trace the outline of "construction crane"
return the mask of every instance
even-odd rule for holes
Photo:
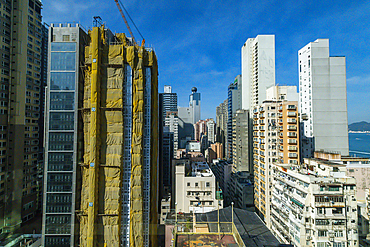
[[[122,9],[120,5],[119,0],[113,0],[115,1],[117,6],[124,21],[131,36],[134,44],[137,45],[138,45],[135,40],[134,36],[130,27],[126,18]],[[145,39],[143,38],[141,46],[144,46],[145,42]],[[134,24],[136,28],[137,28],[135,24]]]

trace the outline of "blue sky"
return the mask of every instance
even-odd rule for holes
[[[370,1],[351,1],[345,0],[329,1],[325,0],[307,1],[258,1],[252,0],[236,1],[202,1],[198,0],[178,1],[121,0],[135,22],[146,41],[146,45],[154,48],[157,54],[159,66],[159,88],[162,93],[164,85],[171,85],[174,92],[178,93],[179,106],[187,106],[191,87],[196,86],[202,95],[202,118],[215,117],[216,108],[227,96],[227,87],[241,71],[241,47],[247,39],[262,34],[275,34],[276,48],[276,83],[280,85],[298,85],[297,54],[299,49],[318,38],[329,38],[331,56],[345,55],[347,64],[347,85],[348,117],[349,123],[363,120],[370,121],[370,45]],[[46,23],[57,23],[78,22],[86,28],[92,28],[92,16],[100,16],[109,28],[114,32],[128,32],[116,6],[114,0],[99,1],[95,0],[52,0],[44,2],[43,16]],[[134,31],[135,38],[139,39],[139,34]]]

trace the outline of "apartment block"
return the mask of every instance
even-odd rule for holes
[[[319,162],[305,159],[303,166],[279,164],[272,164],[271,203],[271,223],[270,228],[274,235],[278,238],[281,243],[290,244],[297,246],[359,246],[358,236],[357,215],[356,186],[356,179],[345,176],[346,168],[344,165],[326,162]]]
[[[279,163],[298,164],[299,158],[299,139],[298,116],[298,109],[296,101],[278,101],[270,100],[265,102],[253,111],[253,153],[254,175],[254,195],[255,205],[261,217],[269,227],[270,223],[269,219],[270,209],[269,205],[270,199],[270,190],[271,176],[270,165],[275,162]]]
[[[37,232],[41,231],[40,217],[42,196],[43,140],[41,133],[43,108],[41,102],[44,92],[44,81],[42,77],[45,73],[44,40],[44,28],[41,15],[42,3],[37,0],[28,1],[2,1],[0,7],[1,12],[0,41],[1,54],[0,59],[1,64],[0,87],[0,220],[0,230],[3,234],[1,238],[18,231],[32,233],[33,229]]]
[[[239,171],[252,172],[253,168],[251,145],[250,144],[251,140],[251,136],[249,135],[251,124],[250,126],[249,110],[241,110],[237,110],[233,117],[232,136],[232,150],[233,154],[232,156],[233,172],[235,173]]]
[[[227,148],[226,150],[227,142],[227,127],[228,113],[227,108],[228,110],[228,102],[226,98],[220,105],[216,107],[216,142],[218,142],[222,144],[223,148],[223,153],[224,157],[227,157]]]
[[[177,151],[179,147],[179,120],[177,114],[177,112],[167,112],[167,114],[165,120],[165,126],[169,128],[169,132],[172,132],[173,134],[173,146],[174,156],[176,156]]]
[[[252,110],[262,104],[262,103],[266,98],[266,89],[275,85],[275,35],[259,35],[255,38],[248,38],[241,49],[241,55],[242,59],[241,63],[242,67],[242,109],[249,110],[251,115],[253,114]]]
[[[303,157],[313,157],[315,150],[322,150],[339,152],[343,155],[349,156],[348,129],[347,104],[346,79],[346,62],[345,57],[333,56],[329,55],[329,39],[318,39],[308,44],[298,51],[299,69],[299,109],[302,125],[301,136],[302,134],[301,152]]]
[[[175,188],[174,195],[176,206],[176,212],[191,213],[203,213],[215,210],[223,207],[222,199],[217,197],[216,188],[216,178],[212,171],[206,162],[178,162],[175,167]]]

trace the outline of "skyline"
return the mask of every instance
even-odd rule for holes
[[[299,4],[292,1],[281,3],[276,1],[250,2],[199,3],[195,1],[187,2],[186,6],[175,0],[170,7],[165,2],[133,1],[123,3],[146,40],[146,46],[154,48],[157,54],[159,66],[159,92],[163,92],[163,85],[171,85],[174,92],[178,94],[179,106],[187,106],[191,89],[194,85],[202,95],[202,119],[215,118],[216,107],[227,97],[227,87],[241,71],[241,48],[245,41],[260,34],[275,34],[276,58],[276,85],[298,85],[298,50],[307,44],[319,38],[329,38],[331,56],[345,56],[347,68],[347,90],[348,124],[359,121],[370,121],[370,114],[364,115],[363,110],[370,106],[370,99],[366,96],[370,86],[369,55],[370,49],[367,45],[370,23],[369,2],[363,1],[349,2],[340,0],[334,6],[325,1]],[[76,21],[86,28],[92,27],[92,16],[100,16],[113,32],[128,32],[114,1],[103,2],[91,1],[64,1],[57,0],[50,2],[44,2],[43,14],[45,23],[64,23]],[[131,24],[136,39],[140,40],[139,35]]]

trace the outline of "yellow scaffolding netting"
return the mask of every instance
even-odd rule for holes
[[[157,212],[157,161],[158,139],[158,81],[157,62],[154,52],[135,46],[127,46],[125,34],[115,34],[120,44],[110,45],[106,43],[104,26],[94,28],[89,32],[91,39],[90,45],[85,48],[85,59],[86,67],[85,74],[83,106],[84,154],[84,166],[82,166],[81,211],[79,219],[80,225],[80,246],[107,246],[111,247],[120,246],[122,236],[120,231],[122,200],[121,196],[122,182],[124,130],[123,119],[123,102],[124,64],[127,63],[131,66],[133,74],[132,87],[132,116],[131,181],[130,204],[130,246],[143,246],[143,139],[144,117],[144,67],[152,67],[151,96],[152,113],[151,120],[151,183],[150,234],[150,240],[151,246],[156,246]]]

